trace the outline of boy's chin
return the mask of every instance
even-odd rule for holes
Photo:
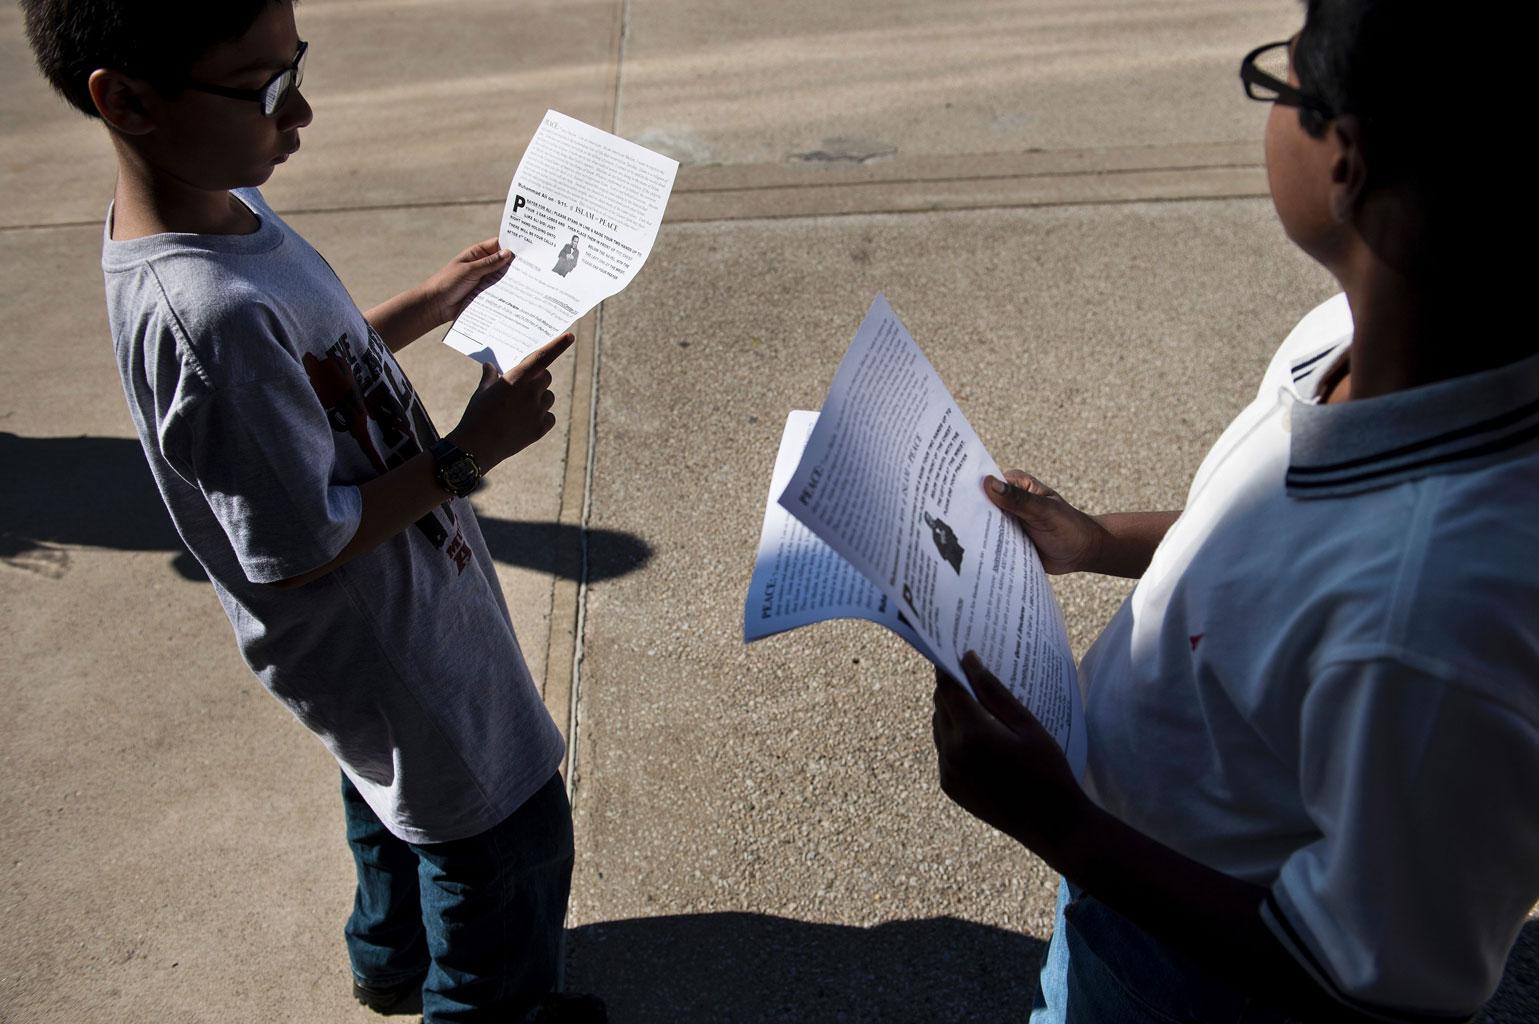
[[[250,178],[237,187],[255,188],[264,184],[273,176],[278,164],[284,161],[287,157],[282,157],[272,163],[254,172]]]
[[[196,183],[198,188],[211,193],[228,192],[236,189],[261,187],[272,177],[277,168],[275,162],[269,164],[253,167],[240,173],[233,173],[216,177],[212,176]]]

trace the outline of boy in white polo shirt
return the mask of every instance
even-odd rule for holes
[[[1531,328],[1514,331],[1519,290],[1503,288],[1489,244],[1501,169],[1455,146],[1499,139],[1517,94],[1482,43],[1485,21],[1423,0],[1310,0],[1300,35],[1247,55],[1240,72],[1250,96],[1274,103],[1265,136],[1272,197],[1289,238],[1333,273],[1345,292],[1305,316],[1269,365],[1256,398],[1230,426],[1197,471],[1183,512],[1087,516],[1024,472],[986,483],[992,497],[1024,523],[1050,572],[1096,571],[1141,579],[1082,663],[1090,757],[1083,791],[1050,739],[973,655],[965,662],[977,701],[950,678],[938,677],[934,726],[943,787],[958,803],[1033,849],[1067,878],[1034,1021],[1465,1020],[1495,991],[1508,953],[1539,892],[1539,367]]]

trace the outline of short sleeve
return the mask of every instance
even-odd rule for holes
[[[282,373],[237,385],[200,390],[170,409],[160,426],[161,448],[173,469],[202,493],[250,582],[269,583],[301,575],[330,561],[355,535],[361,513],[361,499],[356,486],[335,483],[331,477],[338,458],[333,429],[303,370],[296,363],[293,373]]]
[[[1539,733],[1531,720],[1490,697],[1462,687],[1434,665],[1413,668],[1394,659],[1335,664],[1312,684],[1301,714],[1301,794],[1321,836],[1288,857],[1265,905],[1267,924],[1297,960],[1345,1002],[1372,1011],[1463,1019],[1488,999],[1502,977],[1506,956],[1539,892]]]

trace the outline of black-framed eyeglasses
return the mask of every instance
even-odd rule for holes
[[[1287,82],[1292,39],[1262,45],[1249,53],[1242,59],[1239,74],[1248,97],[1255,100],[1310,110],[1330,120],[1335,114],[1326,103],[1304,93]]]
[[[263,115],[273,117],[286,101],[293,90],[301,86],[309,43],[301,41],[292,63],[269,79],[260,89],[249,90],[192,81],[184,83],[185,88],[215,95],[258,102],[262,104]]]

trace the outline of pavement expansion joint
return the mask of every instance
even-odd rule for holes
[[[798,161],[684,166],[680,171],[665,222],[729,222],[802,217],[1048,206],[1103,205],[1107,203],[1255,197],[1267,195],[1260,149],[1255,143],[1214,143],[972,154],[898,155],[859,161]],[[377,203],[319,203],[283,208],[284,215],[322,215],[461,208],[502,204],[504,195],[489,195]],[[98,226],[94,220],[0,226],[0,233]],[[617,121],[622,93],[617,70],[610,112]],[[615,27],[616,46],[624,49],[624,12]]]
[[[893,186],[947,184],[963,182],[991,182],[1041,178],[1132,175],[1147,173],[1151,170],[1163,172],[1198,172],[1206,170],[1248,168],[1258,166],[1251,163],[1177,165],[1152,169],[1140,168],[1115,168],[1073,171],[1069,172],[1031,171],[1017,173],[940,175],[936,176],[915,175],[898,179],[831,181],[801,181],[776,185],[758,184],[743,186],[685,186],[675,191],[686,194],[721,194],[806,189],[858,188],[873,185]]]
[[[578,760],[581,667],[584,654],[587,598],[589,575],[589,528],[592,511],[593,474],[596,450],[599,380],[603,331],[604,307],[601,303],[595,314],[587,410],[586,450],[584,454],[582,498],[580,523],[581,569],[577,584],[573,646],[567,716],[568,736],[566,770],[566,779],[569,796],[575,791]]]

